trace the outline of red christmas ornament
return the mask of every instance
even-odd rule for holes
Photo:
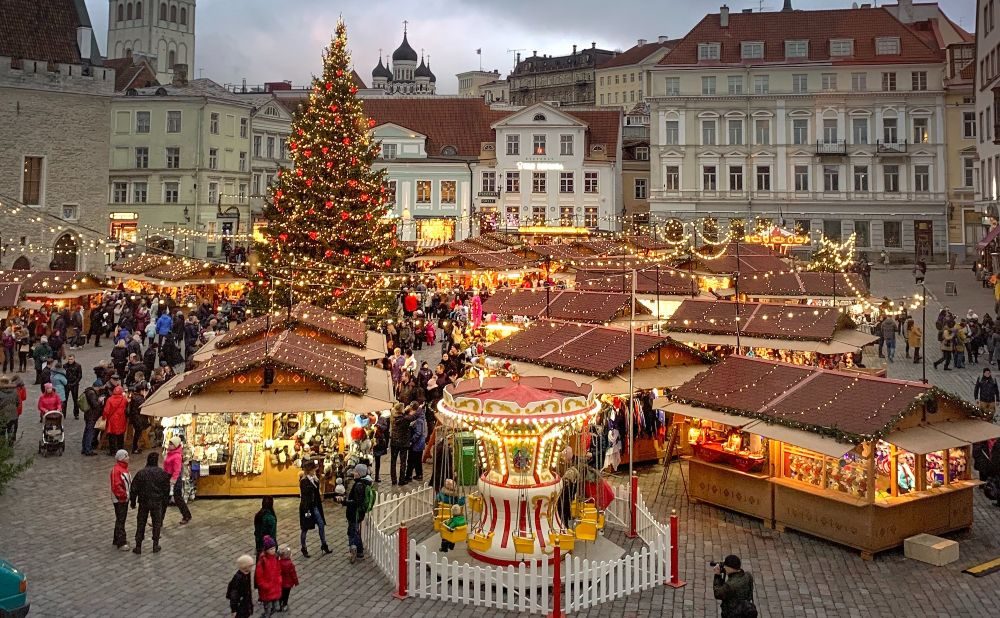
[[[307,212],[308,215],[313,215],[315,214],[315,210],[312,208],[310,208]]]
[[[312,151],[308,149],[303,151],[304,156],[307,158],[311,157]]]
[[[372,213],[370,212],[366,212],[364,216],[365,220],[371,220],[372,218]]]
[[[344,249],[342,252],[344,256],[348,256],[350,255],[350,251],[348,249]]]
[[[376,125],[376,121],[373,119],[369,119],[368,124],[368,125],[370,128],[374,128]]]
[[[328,169],[332,169],[333,163],[331,162],[327,162],[326,164],[326,168]]]
[[[311,179],[307,179],[306,182],[307,187],[311,187],[313,183],[313,180]]]
[[[365,202],[369,201],[370,197],[368,193],[362,193],[360,196],[360,200],[364,202]]]
[[[328,91],[332,90],[333,86],[334,85],[330,82],[327,82],[326,85],[326,90]]]
[[[330,209],[332,208],[334,204],[333,201],[327,200],[324,205],[326,209]]]
[[[278,189],[275,193],[275,197],[280,198],[284,195],[283,194],[282,190]]]
[[[338,110],[338,106],[334,104],[331,104],[328,109],[332,112],[336,112]]]
[[[364,255],[363,258],[362,257],[364,263],[366,264],[370,263],[371,259],[371,257],[367,255]]]
[[[337,77],[342,77],[343,75],[343,70],[339,69],[335,73]]]
[[[334,292],[335,297],[339,297],[343,295],[344,291],[343,288],[336,288]]]
[[[398,243],[397,239],[393,238],[392,241],[392,247],[397,247]]]
[[[309,235],[310,239],[314,241],[318,239],[318,231],[311,231],[307,234]]]
[[[348,137],[344,137],[342,141],[343,144],[346,145],[350,145],[351,141],[352,140]]]
[[[354,165],[355,165],[359,162],[358,161],[357,157],[353,157],[353,155],[351,159],[351,164]]]
[[[327,121],[323,118],[319,118],[319,123],[321,126],[325,126],[326,122]]]
[[[348,220],[350,214],[346,211],[341,211],[340,214],[341,219],[344,221]]]
[[[329,150],[330,149],[326,146],[321,147],[321,151],[323,154],[327,154]]]
[[[358,182],[354,179],[349,179],[347,183],[348,185],[349,186],[353,188],[357,186]]]
[[[276,173],[276,175],[279,179],[280,178],[282,174],[282,170],[279,169]]]
[[[331,250],[326,250],[324,254],[324,257],[329,258],[333,256],[334,252]]]
[[[355,94],[358,92],[358,88],[357,87],[352,85],[350,89],[351,94]]]
[[[297,168],[295,171],[297,176],[302,177],[304,172],[301,168]]]
[[[391,259],[386,259],[385,262],[385,266],[387,267],[391,266]]]
[[[278,237],[281,242],[286,242],[288,238],[288,234],[286,233],[280,233]]]

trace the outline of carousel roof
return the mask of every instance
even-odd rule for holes
[[[562,320],[592,323],[605,323],[629,312],[630,294],[568,290],[536,288],[527,289],[515,288],[497,290],[483,305],[483,313],[491,313],[506,317],[521,316],[533,318],[545,317]],[[645,314],[650,312],[637,302],[637,313]]]
[[[301,325],[314,328],[336,339],[358,348],[365,348],[368,343],[368,332],[365,323],[306,303],[299,303],[292,308],[291,312],[281,311],[277,315],[255,317],[245,321],[214,341],[214,347],[218,349],[226,348],[240,342],[260,335],[267,331],[269,324],[271,329],[290,326]]]

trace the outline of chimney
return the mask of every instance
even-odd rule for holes
[[[909,24],[914,23],[915,19],[913,4],[913,0],[898,0],[898,18],[902,23]]]
[[[668,41],[670,37],[661,35],[658,38],[657,42],[660,43],[664,43]]]
[[[729,7],[726,5],[722,5],[720,8],[720,27],[727,28],[729,24]]]
[[[575,55],[576,55],[577,51],[577,46],[575,43],[572,47],[572,54]]]
[[[92,54],[92,29],[88,26],[79,26],[77,29],[77,40],[79,52],[82,60],[85,61],[90,61]]]
[[[783,11],[792,11],[793,9],[792,4],[792,0],[784,0],[784,4],[782,10]]]
[[[647,40],[645,39],[641,39],[641,38],[637,40],[637,45],[641,47],[647,44]]]
[[[592,49],[596,49],[596,42],[592,42]]]
[[[517,52],[516,55],[516,64],[519,64],[521,61],[521,56],[520,52]]]
[[[173,74],[172,85],[179,87],[186,86],[188,83],[188,77],[187,73],[188,69],[188,64],[175,64],[173,68]]]
[[[537,57],[537,50],[533,50],[533,57]]]

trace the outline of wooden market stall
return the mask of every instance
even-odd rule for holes
[[[635,356],[631,356],[629,331],[623,329],[549,320],[540,320],[529,327],[487,347],[486,357],[500,360],[486,366],[488,370],[521,375],[557,377],[591,385],[604,403],[608,414],[613,414],[626,435],[619,417],[626,412],[629,392],[635,392],[642,405],[642,415],[638,418],[639,438],[635,441],[634,462],[653,461],[661,458],[667,420],[651,405],[657,390],[678,386],[706,369],[712,359],[668,338],[645,333],[635,333]],[[629,362],[635,358],[634,391],[630,391]],[[628,461],[628,450],[622,450],[621,461]]]
[[[701,299],[685,300],[666,322],[664,332],[677,340],[723,356],[735,353],[738,345],[741,351],[759,357],[801,364],[818,364],[832,368],[847,368],[853,366],[851,355],[859,352],[861,348],[876,341],[876,337],[858,330],[849,316],[836,308],[756,303],[748,303]]]
[[[539,260],[522,256],[508,250],[454,255],[434,264],[430,272],[437,276],[439,288],[461,284],[467,289],[478,288],[495,289],[504,285],[512,287],[523,285],[529,276],[542,271],[537,267]]]
[[[662,264],[652,264],[645,263],[629,265],[624,268],[617,264],[608,264],[597,262],[577,267],[574,286],[577,290],[632,293],[632,274],[630,268],[636,268],[635,287],[636,299],[651,311],[654,317],[663,320],[669,317],[684,300],[694,298],[702,295],[697,286],[697,280],[688,273]]]
[[[109,275],[118,278],[124,288],[134,292],[153,291],[190,302],[216,300],[225,298],[234,299],[242,296],[248,279],[236,271],[232,265],[153,253],[143,253],[117,261],[112,265]]]
[[[483,305],[483,314],[491,314],[501,321],[513,322],[520,318],[531,320],[543,318],[598,324],[606,324],[631,314],[630,295],[614,292],[568,290],[557,288],[511,288],[497,290]],[[651,311],[637,301],[634,312],[639,316],[650,315]]]
[[[808,271],[791,271],[782,273],[752,274],[742,276],[739,281],[739,295],[741,299],[755,302],[792,303],[826,306],[853,306],[868,299],[869,291],[862,276],[856,273],[835,273]],[[730,298],[736,295],[736,289],[731,288],[715,290],[716,295],[723,298]]]
[[[21,297],[21,283],[0,283],[0,319],[6,319],[13,310],[15,312]]]
[[[971,477],[972,443],[1000,437],[1000,427],[987,421],[983,411],[960,398],[925,384],[732,356],[669,393],[667,410],[673,412],[683,440],[691,447],[688,488],[692,499],[757,517],[781,529],[790,528],[861,550],[863,558],[901,545],[906,538],[920,533],[939,534],[967,528],[973,524],[973,490],[980,483]]]
[[[298,495],[299,466],[303,458],[318,460],[327,477],[339,473],[338,464],[355,448],[361,448],[352,429],[370,425],[369,415],[388,409],[394,401],[389,373],[371,366],[364,357],[304,335],[286,331],[281,334],[228,347],[224,353],[213,356],[193,370],[174,377],[154,393],[143,406],[142,414],[160,418],[166,434],[183,436],[187,459],[198,463],[197,491],[201,496]]]

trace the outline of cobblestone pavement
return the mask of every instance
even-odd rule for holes
[[[111,546],[113,516],[108,487],[109,456],[84,458],[77,452],[83,421],[68,420],[67,454],[40,460],[0,498],[0,555],[27,571],[33,617],[94,617],[228,616],[224,593],[236,557],[253,549],[252,520],[260,502],[252,499],[198,500],[192,504],[193,522],[180,528],[177,510],[169,511],[160,554],[117,553]],[[711,598],[709,561],[731,553],[739,553],[755,576],[761,616],[884,616],[945,617],[994,615],[999,599],[1000,574],[977,579],[960,572],[965,568],[1000,556],[1000,510],[976,494],[975,523],[970,531],[950,536],[961,542],[961,560],[942,569],[903,559],[901,551],[888,552],[867,563],[856,552],[794,532],[781,533],[765,528],[759,521],[705,505],[689,505],[676,469],[664,494],[653,506],[664,519],[675,509],[681,522],[681,575],[688,585],[678,590],[662,587],[610,603],[590,612],[592,616],[717,616],[717,603]],[[346,528],[340,508],[330,503],[327,507],[329,540],[336,553],[329,556],[296,559],[302,585],[293,592],[290,616],[482,616],[482,610],[414,599],[392,600],[390,587],[370,561],[351,566],[346,557]],[[944,301],[958,313],[972,307],[981,314],[993,306],[989,295],[975,287],[968,271],[930,271],[928,288],[939,299],[928,304],[929,317]],[[875,291],[896,298],[913,292],[909,271],[874,272]],[[927,367],[930,382],[969,396],[976,367],[947,373]],[[278,499],[279,541],[297,547],[297,499]],[[32,400],[28,403],[19,450],[28,455],[36,449],[38,431]],[[661,470],[656,466],[640,469],[642,491],[652,503]],[[919,365],[899,362],[889,365],[890,377],[919,378]],[[88,373],[106,347],[78,353]],[[944,297],[944,281],[957,281],[959,297]],[[130,542],[134,531],[134,510],[128,524]],[[141,456],[131,466],[138,470]]]

